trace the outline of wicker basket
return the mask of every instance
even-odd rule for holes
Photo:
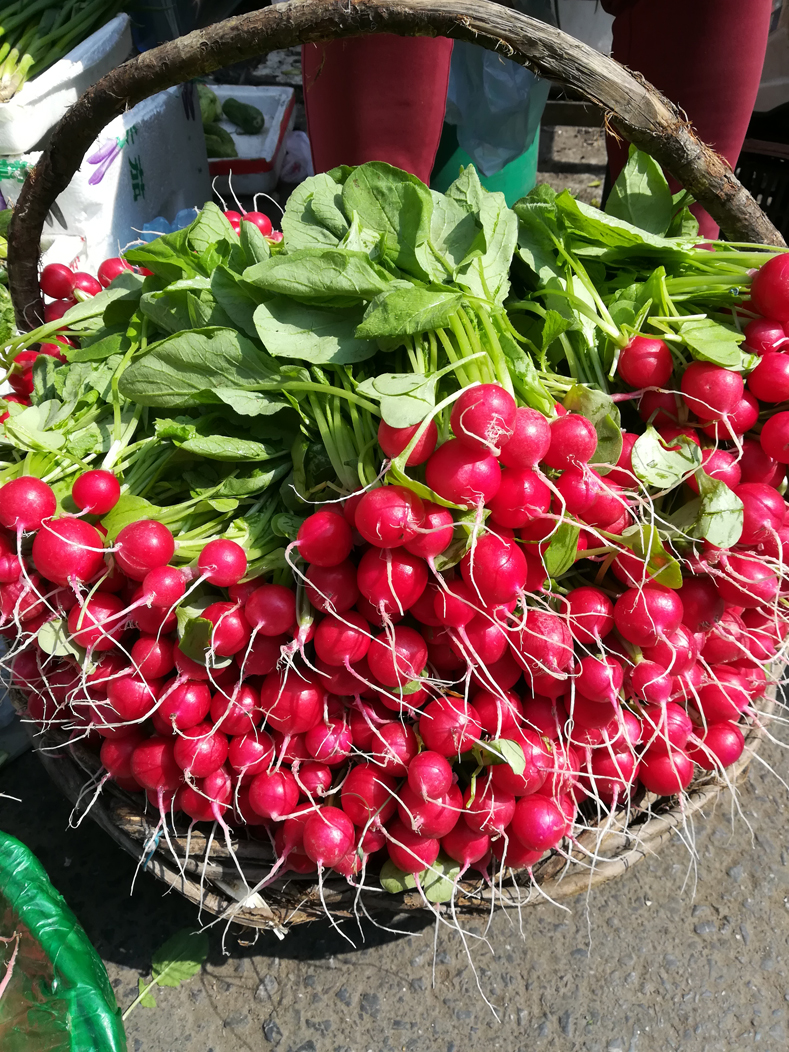
[[[652,88],[614,62],[551,27],[481,0],[303,0],[232,19],[146,53],[105,77],[72,108],[54,132],[50,147],[23,189],[9,236],[10,284],[20,325],[33,325],[39,303],[37,287],[37,248],[46,214],[79,165],[92,140],[117,113],[157,91],[229,63],[303,42],[374,32],[452,36],[500,50],[550,78],[566,84],[606,110],[606,124],[651,153],[689,188],[729,233],[738,239],[782,244],[781,237],[721,159],[696,138],[678,111]],[[108,781],[89,809],[90,817],[148,870],[208,912],[251,927],[279,929],[325,915],[315,877],[287,875],[266,887],[262,897],[250,902],[224,840],[204,830],[162,834],[141,801]],[[744,756],[727,772],[728,782],[712,773],[696,778],[682,804],[639,791],[628,808],[582,834],[571,850],[576,864],[554,851],[533,867],[534,882],[523,871],[492,889],[478,879],[460,882],[455,908],[461,912],[490,911],[492,893],[502,906],[520,907],[549,897],[559,901],[615,878],[656,849],[678,828],[744,777],[752,752],[758,748],[764,730],[749,728]],[[53,730],[34,736],[35,751],[54,782],[79,809],[86,803],[85,785],[102,771],[96,754]],[[265,877],[275,860],[269,844],[240,833],[233,850],[251,886]],[[335,917],[354,916],[358,892],[343,879],[330,877],[323,883],[323,900]],[[418,891],[397,896],[366,894],[363,906],[367,912],[423,908]],[[774,695],[765,698],[763,708],[770,713],[776,704]],[[15,706],[23,712],[25,699],[11,692]]]

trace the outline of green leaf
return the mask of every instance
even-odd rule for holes
[[[206,329],[182,333],[167,338],[127,368],[120,380],[119,389],[123,395],[138,404],[166,408],[198,406],[216,400],[212,392],[219,387],[234,387],[245,389],[278,390],[283,380],[274,370],[274,364],[246,338],[231,329]]]
[[[580,533],[580,527],[574,523],[566,521],[560,524],[550,537],[548,547],[543,556],[543,561],[548,577],[555,579],[559,577],[564,573],[574,564],[578,551],[578,540]]]
[[[434,410],[437,380],[417,373],[401,374],[386,373],[366,380],[357,387],[357,392],[369,398],[380,402],[382,417],[391,427],[408,427],[421,422]]]
[[[455,291],[412,287],[396,288],[382,294],[371,302],[356,333],[359,338],[374,339],[411,335],[449,325],[451,319],[464,300],[462,295]]]
[[[433,206],[431,221],[430,239],[432,248],[444,261],[445,267],[437,266],[433,270],[436,280],[445,280],[447,272],[455,275],[459,267],[482,254],[485,249],[485,238],[481,223],[473,210],[458,201],[436,191],[431,191]]]
[[[745,339],[744,334],[739,333],[709,318],[680,323],[679,334],[692,352],[695,359],[711,362],[729,368],[738,368],[742,365],[743,354],[739,346]]]
[[[629,549],[645,563],[645,579],[652,580],[667,587],[677,589],[682,587],[682,575],[680,562],[665,549],[657,527],[651,524],[638,523],[625,529],[618,539],[620,543]]]
[[[205,328],[210,326],[231,327],[233,320],[217,301],[211,290],[211,281],[206,277],[199,276],[175,282],[163,290],[144,294],[140,302],[140,310],[165,333],[178,333],[185,330]]]
[[[654,427],[648,426],[635,442],[632,451],[632,469],[637,478],[648,485],[666,489],[673,488],[695,471],[700,466],[702,458],[701,449],[684,435],[670,441],[672,447],[679,446],[679,449],[669,449],[660,435]]]
[[[412,889],[416,888],[416,882],[415,875],[405,873],[397,868],[389,859],[382,866],[379,878],[380,884],[385,891],[390,894],[399,894]]]
[[[551,191],[551,197],[542,192],[551,188],[539,186],[515,204],[513,210],[518,218],[518,236],[517,249],[518,255],[535,274],[542,284],[562,273],[562,268],[559,262],[558,251],[554,238],[562,240],[557,223],[556,195]]]
[[[556,204],[565,222],[572,231],[604,247],[645,250],[660,250],[662,256],[670,258],[682,254],[682,244],[648,232],[628,222],[605,213],[594,207],[577,200],[566,190],[556,197]]]
[[[332,231],[341,229],[339,222],[344,216],[338,207],[339,216],[333,215],[328,226],[325,221],[326,217],[325,208],[330,199],[342,199],[340,189],[334,179],[328,173],[321,173],[308,178],[298,185],[288,199],[282,221],[284,244],[288,252],[307,247],[318,246],[336,246],[343,237]],[[316,202],[315,198],[320,193],[320,201]]]
[[[570,411],[578,412],[589,420],[594,425],[598,438],[598,445],[589,463],[597,465],[598,474],[605,475],[617,462],[622,450],[623,442],[619,409],[610,396],[600,391],[577,383],[572,387],[563,400],[564,407]]]
[[[255,297],[255,290],[226,267],[219,266],[213,272],[210,283],[211,291],[216,301],[229,317],[235,327],[239,328],[248,336],[256,339],[257,333],[254,321],[254,311],[261,301],[261,297]],[[245,223],[241,226],[261,232],[251,223]]]
[[[203,618],[187,618],[181,626],[179,621],[180,650],[188,657],[202,665],[206,664],[207,655],[210,649],[212,635],[214,626],[210,620]]]
[[[66,618],[54,618],[41,626],[36,635],[36,640],[39,648],[47,654],[54,656],[72,656],[82,660],[86,652],[71,641],[71,635]]]
[[[673,208],[672,195],[662,170],[654,159],[631,144],[628,161],[613,185],[605,207],[605,213],[655,235],[666,235],[671,221]]]
[[[289,403],[264,392],[245,391],[232,388],[219,387],[215,389],[214,393],[221,401],[230,406],[238,414],[244,416],[251,416],[272,415],[290,407]]]
[[[519,743],[505,738],[483,743],[476,747],[479,753],[480,762],[485,765],[508,764],[516,775],[522,775],[526,765],[525,755],[522,747]]]
[[[396,267],[423,280],[429,280],[430,274],[425,265],[427,243],[429,239],[433,204],[429,189],[415,176],[382,162],[373,161],[358,166],[348,177],[342,188],[343,207],[347,215],[357,214],[364,227],[382,235],[381,251]]]
[[[142,519],[160,520],[165,510],[140,497],[128,494],[122,494],[115,506],[101,521],[102,525],[107,531],[106,542],[110,543],[114,541],[120,531],[128,524]]]
[[[150,984],[147,984],[141,976],[138,980],[139,1002],[143,1007],[150,1008],[157,1008],[157,1003],[150,991]]]
[[[456,278],[456,283],[469,289],[473,294],[497,303],[502,303],[509,291],[509,271],[518,240],[518,220],[515,212],[508,208],[504,193],[487,191],[481,184],[474,166],[470,164],[447,190],[447,196],[464,204],[477,215],[484,234],[485,248],[483,253],[459,268]]]
[[[168,283],[186,277],[193,277],[202,272],[194,252],[188,247],[188,227],[173,233],[162,236],[144,245],[128,249],[123,256],[129,263],[145,267]]]
[[[117,355],[123,355],[131,348],[131,342],[124,330],[119,330],[81,347],[68,349],[67,354],[70,363],[74,363],[107,360],[105,359]]]
[[[271,355],[307,361],[313,364],[349,364],[366,360],[376,353],[375,344],[357,335],[361,311],[357,308],[337,310],[304,305],[281,296],[275,296],[255,309],[254,320],[259,337]]]
[[[201,968],[208,955],[209,939],[206,932],[195,932],[188,927],[178,932],[164,943],[152,958],[152,973],[157,985],[177,987],[183,982],[193,977]]]
[[[441,853],[431,867],[420,873],[420,884],[427,900],[434,903],[441,903],[451,901],[456,891],[457,883],[460,873],[460,864]]]
[[[271,247],[260,229],[253,222],[243,222],[241,226],[239,238],[247,267],[269,258],[271,254]]]
[[[547,351],[551,344],[564,332],[571,328],[572,322],[571,318],[564,317],[555,310],[548,310],[545,315],[542,336],[542,352]]]
[[[390,274],[372,262],[365,252],[336,248],[306,248],[285,254],[281,254],[247,269],[244,273],[244,280],[267,291],[287,296],[310,304],[336,306],[351,306],[363,301],[368,301],[386,290],[393,280]]]
[[[702,471],[697,471],[696,476],[698,481],[701,500],[700,511],[696,526],[695,535],[706,540],[711,544],[719,548],[729,548],[738,542],[742,534],[744,517],[743,504],[740,498],[722,481],[711,478]]]

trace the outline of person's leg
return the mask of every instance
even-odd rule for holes
[[[734,167],[740,153],[757,94],[765,55],[772,0],[604,0],[603,6],[616,16],[613,27],[613,57],[634,71],[639,72],[685,112],[701,139],[715,148]],[[628,144],[608,138],[608,150],[611,179],[615,179],[626,161]],[[704,236],[717,237],[718,227],[705,211],[694,207]],[[670,180],[674,192],[679,188],[674,180]]]
[[[356,165],[373,160],[384,161],[411,172],[428,184],[443,125],[452,43],[445,38],[406,38],[384,34],[303,46],[302,53],[305,103],[315,172],[325,171],[341,164]]]

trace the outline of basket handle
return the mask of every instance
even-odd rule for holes
[[[46,216],[58,195],[66,189],[92,142],[111,120],[151,95],[229,64],[299,44],[383,32],[406,36],[444,36],[475,43],[511,58],[542,76],[569,86],[607,111],[607,126],[650,154],[692,194],[731,239],[783,246],[785,241],[720,155],[700,141],[681,112],[645,80],[606,56],[553,27],[487,0],[295,0],[231,18],[149,50],[110,72],[85,92],[56,125],[49,145],[22,188],[8,233],[9,284],[20,329],[31,329],[43,315],[37,276],[39,244]]]

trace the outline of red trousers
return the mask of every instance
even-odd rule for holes
[[[765,55],[772,0],[603,0],[603,8],[616,15],[613,28],[613,58],[642,75],[684,110],[701,139],[715,148],[734,168],[741,149],[758,90]],[[627,158],[628,143],[608,138],[608,155],[612,178],[616,178]],[[704,210],[694,206],[704,236],[716,238],[719,227]],[[675,180],[670,180],[674,193],[679,187]]]

